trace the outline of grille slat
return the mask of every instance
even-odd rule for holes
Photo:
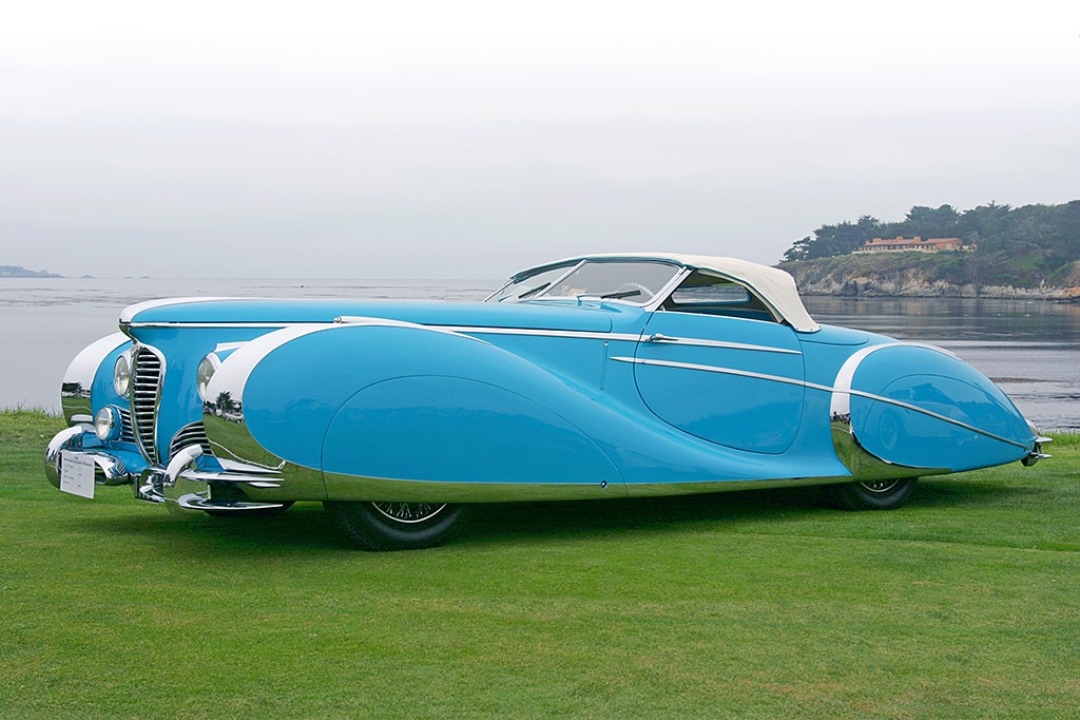
[[[169,456],[171,457],[184,447],[195,444],[200,445],[205,455],[213,455],[212,449],[204,427],[201,422],[195,422],[181,428],[174,436],[170,444],[169,451]]]
[[[119,413],[121,420],[121,427],[120,440],[124,442],[135,442],[134,432],[131,412],[125,409],[119,408]]]

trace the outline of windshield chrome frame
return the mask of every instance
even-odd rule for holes
[[[531,277],[540,274],[549,268],[557,267],[560,263],[552,263],[554,264],[535,267],[529,270],[536,270],[526,276],[524,272],[513,275],[497,289],[488,296],[484,298],[483,302],[489,302],[507,288],[515,283],[519,277]],[[550,282],[548,287],[554,286],[560,282],[583,265],[587,259],[582,259],[568,266],[568,269],[555,280]],[[549,288],[545,288],[537,297],[542,295]],[[496,301],[497,302],[504,302],[506,298]]]
[[[614,257],[609,258],[599,257],[590,257],[580,259],[554,280],[543,291],[520,302],[545,301],[565,301],[569,299],[565,297],[551,298],[545,297],[547,292],[588,263],[651,263],[671,266],[676,269],[671,279],[657,290],[655,294],[646,303],[636,303],[622,298],[602,298],[598,296],[586,295],[578,296],[577,301],[592,300],[606,303],[611,302],[624,304],[650,311],[656,311],[684,279],[692,273],[694,269],[676,261],[656,258]],[[485,298],[483,302],[488,302],[514,283],[521,272],[508,280],[494,292]],[[542,266],[532,269],[536,271],[525,277],[531,277],[545,271],[548,266]]]
[[[681,264],[678,271],[666,285],[659,289],[652,299],[647,303],[641,306],[648,311],[654,311],[659,310],[661,306],[683,282],[688,277],[695,271],[695,269]]]

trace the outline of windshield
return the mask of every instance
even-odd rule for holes
[[[587,261],[540,269],[535,273],[518,276],[489,298],[489,302],[516,302],[537,299],[576,298],[584,297],[619,300],[636,304],[646,304],[668,285],[680,270],[679,266],[662,262],[621,260],[617,261]]]
[[[514,278],[486,300],[488,302],[520,301],[529,299],[540,294],[553,283],[574,268],[577,263],[570,263]]]

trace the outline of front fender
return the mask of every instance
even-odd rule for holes
[[[127,335],[117,332],[99,339],[81,350],[71,362],[65,372],[61,389],[61,405],[65,420],[70,424],[92,421],[96,410],[107,404],[120,404],[127,400],[116,395],[113,384],[113,370],[118,357],[132,345]]]
[[[622,476],[607,454],[572,422],[576,414],[595,415],[595,404],[575,388],[535,364],[488,343],[466,335],[402,323],[373,322],[286,329],[254,341],[225,360],[208,388],[211,399],[227,392],[232,414],[244,423],[252,439],[269,454],[296,465],[324,471],[329,499],[408,499],[408,489],[382,480],[422,484],[428,493],[430,483],[446,484],[446,499],[493,499],[502,485],[577,486],[605,494],[622,486]]]

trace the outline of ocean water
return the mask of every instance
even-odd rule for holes
[[[118,314],[125,306],[153,298],[187,296],[431,299],[466,301],[482,299],[501,283],[497,280],[368,280],[88,279],[5,279],[0,279],[0,407],[23,406],[59,410],[59,387],[65,368],[78,351],[97,338],[115,332]],[[993,378],[1031,420],[1044,429],[1080,429],[1080,305],[1029,301],[934,299],[849,300],[808,296],[805,300],[810,312],[819,322],[863,329],[903,339],[929,342],[949,349]]]
[[[69,363],[82,348],[99,338],[116,332],[118,315],[126,306],[151,299],[174,297],[291,297],[300,298],[427,299],[438,298],[453,301],[481,300],[501,283],[495,280],[321,280],[145,279],[22,279],[0,278],[0,408],[29,407],[60,411],[60,382]]]
[[[952,299],[845,299],[822,297],[804,298],[808,309],[819,322],[862,329],[905,340],[927,342],[950,350],[994,380],[1013,400],[1026,417],[1042,429],[1080,429],[1080,305],[1026,300]]]

